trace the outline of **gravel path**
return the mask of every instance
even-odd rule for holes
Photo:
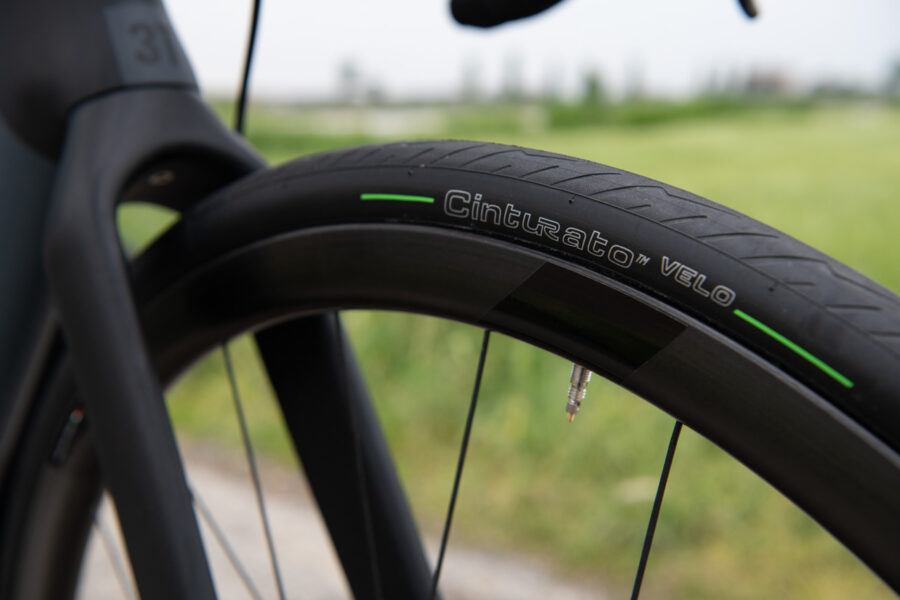
[[[267,468],[263,474],[267,508],[282,568],[281,573],[287,597],[308,600],[330,600],[350,597],[338,563],[314,505],[297,477],[285,477],[284,469]],[[249,476],[233,462],[210,454],[205,450],[191,450],[192,460],[188,472],[192,487],[212,513],[218,526],[224,531],[262,599],[278,598]],[[559,600],[606,599],[604,591],[573,585],[552,576],[544,566],[518,557],[503,556],[482,550],[450,544],[442,575],[442,592],[445,600],[489,599],[510,600],[554,599]],[[108,503],[104,502],[88,550],[78,598],[96,600],[130,598],[122,591],[132,583],[124,568],[117,570],[113,565],[121,560],[121,550],[112,546],[117,540],[114,516]],[[208,523],[200,521],[220,599],[254,599],[231,564]],[[429,540],[426,544],[433,562],[437,544]]]

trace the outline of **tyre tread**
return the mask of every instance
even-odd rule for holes
[[[842,265],[818,251],[772,228],[735,211],[680,189],[622,170],[563,155],[489,143],[445,141],[380,144],[354,162],[356,166],[426,166],[463,169],[488,174],[497,174],[558,189],[634,213],[689,236],[754,268],[851,324],[900,358],[900,302],[892,292]],[[332,162],[324,155],[295,163],[294,172],[309,172]],[[377,151],[388,148],[393,151],[389,157]],[[359,150],[344,150],[336,154],[351,154]]]

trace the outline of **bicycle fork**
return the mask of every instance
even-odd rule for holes
[[[197,180],[181,186],[187,193],[170,195],[164,203],[176,207],[207,185],[215,186],[261,166],[262,162],[232,138],[208,113],[195,94],[181,90],[145,90],[113,94],[82,105],[71,118],[68,142],[54,186],[51,215],[45,240],[45,263],[51,297],[58,314],[91,427],[92,437],[105,482],[115,502],[141,597],[213,599],[215,594],[174,437],[157,377],[147,353],[115,225],[115,208],[135,173],[146,166],[147,157],[159,158],[177,151],[183,156],[215,156],[216,169],[205,172],[184,168],[184,177],[194,173]]]
[[[263,166],[263,161],[224,128],[194,94],[184,90],[148,89],[106,96],[83,105],[72,117],[68,144],[54,188],[53,207],[46,237],[45,258],[50,290],[72,361],[104,482],[114,500],[141,598],[212,599],[215,594],[187,484],[155,368],[148,352],[115,225],[115,207],[136,188],[148,200],[181,210],[231,180]],[[425,597],[432,581],[421,542],[353,356],[335,315],[322,315],[272,327],[256,337],[311,486],[325,518],[352,590],[357,598]],[[330,433],[322,440],[323,422]],[[234,332],[222,332],[222,342]]]

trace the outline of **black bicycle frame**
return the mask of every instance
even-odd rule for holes
[[[159,0],[33,0],[6,7],[0,26],[0,169],[6,190],[0,206],[4,256],[0,258],[0,283],[5,291],[0,312],[0,475],[4,475],[52,348],[63,343],[72,362],[104,481],[115,503],[142,598],[213,599],[215,595],[187,485],[155,370],[144,344],[139,315],[132,298],[127,265],[115,227],[115,210],[122,201],[141,200],[184,211],[214,190],[265,165],[263,160],[220,122],[199,97],[190,67]],[[324,316],[308,318],[305,325],[273,328],[258,340],[280,398],[286,393],[315,395],[285,411],[317,498],[331,527],[351,588],[362,598],[376,568],[390,575],[380,583],[385,597],[420,597],[431,580],[416,532],[377,422],[370,414],[365,390],[336,320]],[[336,432],[324,459],[303,452],[311,443],[322,402],[331,402],[327,415]],[[357,544],[364,518],[375,519],[375,544]],[[310,384],[296,389],[297,373],[283,357],[290,355]],[[368,495],[367,507],[352,499],[354,490]],[[358,491],[361,479],[380,482]],[[325,362],[308,363],[309,356],[326,356]],[[330,470],[326,460],[344,468]],[[330,474],[316,481],[315,471]]]

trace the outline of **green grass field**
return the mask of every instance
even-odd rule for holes
[[[450,137],[504,142],[580,156],[644,174],[721,202],[777,227],[851,265],[895,291],[900,291],[900,248],[895,231],[900,220],[900,109],[877,105],[844,105],[801,109],[772,106],[649,123],[554,127],[498,117],[509,112],[489,107],[449,116],[443,127],[403,137]],[[634,571],[672,419],[598,377],[591,383],[584,409],[574,424],[566,424],[563,413],[570,363],[497,335],[492,343],[452,538],[472,544],[511,549],[547,563],[561,574],[626,594]],[[646,598],[890,598],[890,593],[833,540],[776,493],[709,443],[687,431],[679,447],[646,580]],[[480,332],[460,325],[411,316],[350,313],[345,316],[418,519],[429,530],[438,531],[448,498],[480,341]],[[211,357],[171,393],[172,415],[189,435],[230,446],[239,443],[228,391],[219,357]],[[308,152],[376,140],[370,132],[305,132],[314,117],[278,109],[260,109],[250,115],[249,137],[274,163]],[[242,367],[239,376],[256,442],[262,450],[284,461],[292,459],[268,388],[249,340],[234,345]],[[155,225],[140,211],[122,218],[135,241]]]

